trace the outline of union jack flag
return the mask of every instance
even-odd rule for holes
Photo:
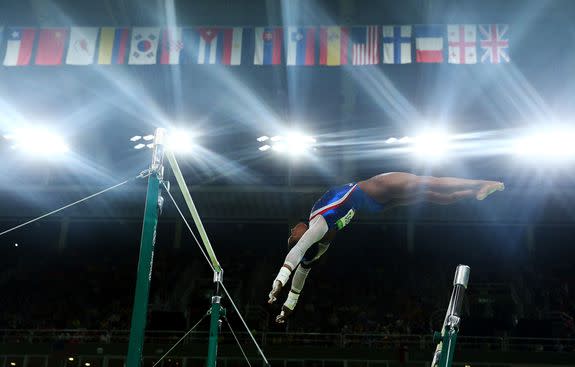
[[[489,25],[479,25],[480,39],[480,45],[483,51],[481,58],[481,63],[488,63],[497,64],[510,62],[509,53],[509,44],[507,34],[509,27],[506,25],[491,24]]]

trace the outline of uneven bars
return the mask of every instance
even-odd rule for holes
[[[211,261],[215,271],[219,273],[222,269],[218,260],[214,252],[197,210],[195,206],[178,164],[172,151],[168,149],[165,153],[167,157],[175,177],[183,196],[189,210],[195,223]]]

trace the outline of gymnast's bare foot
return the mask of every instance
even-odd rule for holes
[[[497,191],[502,191],[506,188],[502,182],[491,181],[487,181],[479,190],[476,195],[476,199],[479,200],[483,200],[488,196]]]

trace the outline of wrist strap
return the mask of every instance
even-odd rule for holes
[[[284,306],[293,311],[298,301],[300,295],[301,294],[290,291],[286,300],[284,304]]]
[[[286,266],[282,266],[282,267],[279,272],[275,279],[275,280],[279,281],[282,285],[283,286],[285,286],[287,283],[291,274],[291,270],[289,270]]]

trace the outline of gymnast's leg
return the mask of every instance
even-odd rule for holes
[[[404,205],[422,201],[427,201],[439,204],[447,205],[468,198],[475,198],[478,200],[483,200],[489,195],[496,191],[502,191],[504,187],[503,183],[495,181],[460,179],[462,178],[445,177],[417,176],[409,173],[397,172],[392,172],[379,175],[358,183],[361,189],[367,193],[373,199],[383,204]]]

